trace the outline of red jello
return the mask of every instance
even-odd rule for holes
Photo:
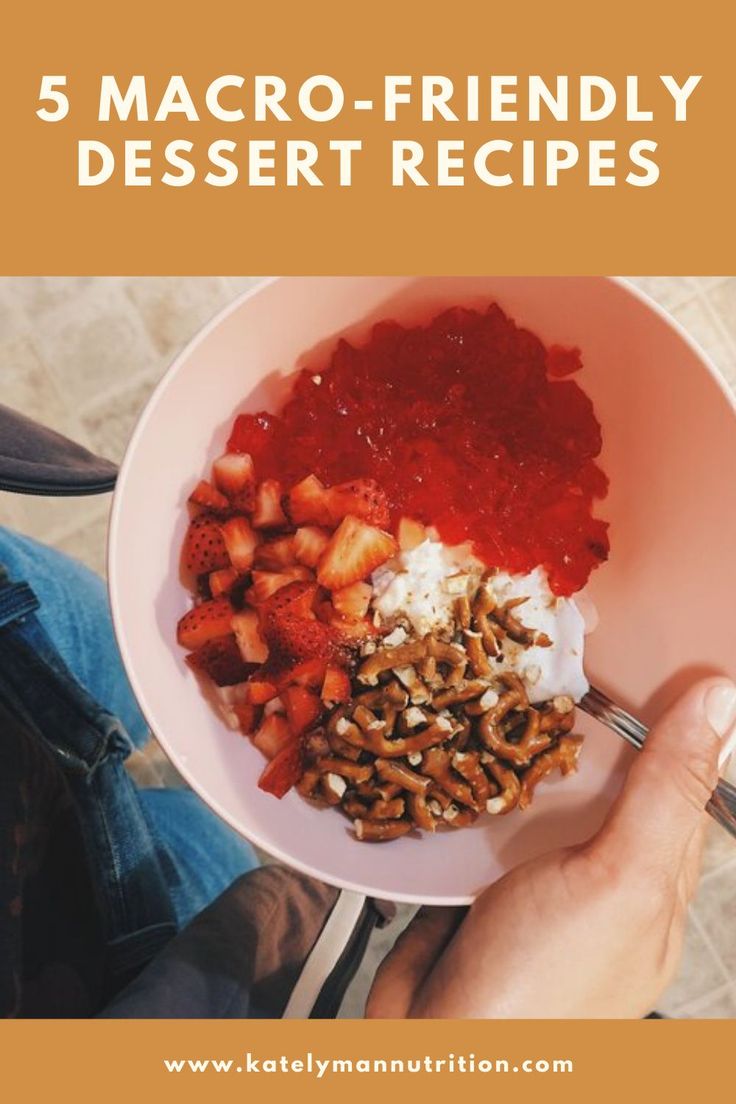
[[[580,367],[579,351],[552,347],[549,352],[535,335],[517,325],[494,303],[484,313],[458,308],[448,310],[426,326],[407,328],[390,320],[376,325],[367,343],[359,347],[340,340],[327,367],[302,371],[280,416],[265,412],[237,417],[228,447],[253,454],[259,477],[279,478],[288,487],[313,471],[327,484],[362,476],[375,477],[388,492],[394,523],[403,514],[436,526],[446,544],[472,540],[476,552],[487,564],[523,574],[540,564],[546,568],[553,591],[564,596],[580,589],[608,553],[607,523],[591,515],[594,500],[606,496],[607,478],[595,461],[601,449],[601,430],[589,398],[574,380],[560,379]]]

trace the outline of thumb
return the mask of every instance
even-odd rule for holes
[[[651,865],[677,872],[684,860],[693,837],[704,824],[703,812],[718,779],[718,766],[733,748],[736,731],[736,686],[728,679],[714,678],[698,682],[666,712],[650,731],[644,747],[633,763],[623,789],[595,843],[601,848],[611,847],[616,857],[641,855]]]

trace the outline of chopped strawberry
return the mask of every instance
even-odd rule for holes
[[[294,566],[296,562],[295,547],[296,535],[290,535],[260,544],[256,549],[255,564],[258,568],[277,572],[286,567]]]
[[[186,573],[199,576],[229,566],[229,557],[219,525],[211,515],[203,514],[190,521],[182,548],[182,566]]]
[[[328,505],[326,488],[315,475],[309,475],[297,485],[291,489],[286,499],[287,511],[292,522],[296,525],[311,524],[332,526],[332,515]]]
[[[320,695],[323,702],[328,705],[349,701],[351,696],[351,684],[347,671],[342,667],[335,665],[328,665],[326,671]]]
[[[278,713],[272,713],[265,717],[252,737],[254,745],[269,759],[273,759],[282,748],[293,741],[294,735],[285,716]]]
[[[255,487],[255,472],[252,457],[246,453],[227,452],[214,462],[212,470],[214,482],[219,490],[231,500],[245,492],[250,492],[251,498]]]
[[[288,612],[304,617],[312,617],[314,603],[317,592],[317,587],[315,582],[300,579],[290,582],[276,591],[267,599],[259,605],[258,611],[264,632],[268,632],[268,625],[284,613]]]
[[[364,618],[368,610],[372,594],[372,585],[362,582],[357,582],[333,592],[331,596],[333,605],[337,612],[347,618],[358,620]]]
[[[262,677],[259,671],[250,678],[248,683],[249,699],[254,705],[261,705],[265,704],[278,696],[278,689],[276,685],[267,679]]]
[[[177,642],[189,651],[196,651],[213,638],[229,635],[231,631],[232,607],[226,597],[219,597],[202,603],[195,607],[182,617],[177,626]]]
[[[210,573],[208,579],[210,593],[212,597],[217,597],[230,591],[239,577],[238,573],[233,567],[227,567]]]
[[[323,707],[319,696],[302,685],[295,684],[288,687],[283,692],[282,696],[287,714],[289,725],[293,733],[300,735],[314,724],[321,715]]]
[[[427,536],[425,527],[421,522],[409,517],[403,517],[399,520],[397,533],[399,546],[402,551],[408,551],[417,547],[426,540]]]
[[[333,639],[338,645],[348,648],[354,647],[366,640],[378,636],[378,631],[371,621],[367,619],[356,620],[352,618],[347,618],[335,612],[328,622]]]
[[[296,685],[309,687],[314,690],[319,691],[323,683],[327,665],[326,659],[308,659],[296,664],[280,677],[279,686],[282,693],[288,685]]]
[[[276,480],[268,479],[261,482],[256,489],[252,519],[254,527],[261,529],[279,528],[289,524],[281,505],[282,489],[280,482]]]
[[[248,522],[244,517],[237,516],[230,519],[221,526],[221,532],[231,564],[239,573],[245,573],[251,568],[258,539]]]
[[[293,662],[312,659],[322,659],[326,661],[331,657],[332,643],[328,627],[313,616],[303,616],[288,609],[270,617],[263,629],[276,668],[286,667]]]
[[[258,782],[258,787],[280,799],[299,781],[302,774],[302,747],[300,737],[292,737],[291,741],[283,746],[273,759],[266,766]]]
[[[230,503],[227,497],[205,480],[201,480],[196,486],[189,497],[189,502],[194,505],[218,513],[226,513],[230,508]]]
[[[186,657],[186,662],[195,670],[207,675],[218,686],[231,686],[245,681],[253,669],[245,663],[234,634],[212,638],[195,651]]]
[[[350,515],[382,528],[388,526],[390,518],[387,497],[384,491],[375,480],[367,478],[353,480],[327,488],[326,493],[327,504],[333,526],[337,526],[343,518]]]
[[[258,613],[254,610],[247,609],[233,615],[232,620],[232,626],[240,653],[245,662],[261,664],[266,661],[268,654],[268,648],[260,633]]]
[[[260,706],[256,705],[251,701],[233,703],[231,707],[237,718],[239,723],[240,731],[245,735],[249,735],[255,731],[259,725],[262,714],[262,710]]]
[[[248,592],[249,601],[258,604],[266,600],[283,587],[297,580],[313,580],[313,575],[307,568],[297,565],[290,568],[286,568],[281,572],[269,572],[256,570],[252,572],[253,584]]]
[[[330,533],[324,529],[316,526],[304,526],[297,529],[292,539],[294,555],[298,562],[311,568],[315,567],[330,538]]]
[[[339,590],[357,581],[365,580],[373,570],[396,553],[397,544],[391,535],[348,514],[332,537],[320,560],[317,577],[320,584],[330,590]]]

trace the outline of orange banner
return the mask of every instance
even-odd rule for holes
[[[64,1087],[81,1104],[103,1099],[109,1104],[128,1104],[134,1099],[236,1101],[298,1096],[301,1101],[370,1102],[385,1093],[419,1093],[428,1099],[499,1098],[508,1101],[570,1104],[658,1097],[675,1101],[701,1099],[718,1094],[728,1082],[732,1028],[728,1022],[663,1021],[475,1022],[417,1021],[406,1022],[356,1021],[96,1021],[86,1024],[44,1021],[6,1023],[0,1027],[3,1089],[7,1099],[40,1100]]]
[[[258,271],[293,273],[602,273],[619,270],[711,273],[730,269],[733,261],[733,4],[704,0],[683,20],[669,2],[622,0],[608,10],[587,2],[492,4],[464,0],[442,7],[376,0],[365,10],[333,0],[254,5],[226,1],[191,14],[185,5],[131,0],[113,16],[88,0],[73,0],[62,6],[16,6],[6,18],[0,106],[6,154],[2,178],[4,271],[15,273],[230,273]]]

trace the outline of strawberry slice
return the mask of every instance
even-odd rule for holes
[[[330,533],[325,529],[315,526],[305,526],[297,529],[293,537],[293,551],[295,559],[300,563],[312,568],[316,567],[318,561],[330,538]]]
[[[289,493],[286,499],[287,511],[292,522],[296,525],[311,524],[332,527],[332,517],[327,498],[327,489],[314,474],[308,476],[293,488]]]
[[[320,659],[310,659],[295,664],[279,679],[279,688],[282,693],[287,686],[294,684],[307,687],[319,691],[323,683],[327,666],[326,660]]]
[[[357,582],[332,592],[332,603],[337,612],[347,618],[358,620],[364,618],[367,613],[372,595],[372,585],[362,582]]]
[[[248,683],[248,693],[249,699],[253,705],[261,705],[265,704],[278,696],[278,687],[273,682],[261,676],[261,672],[258,672],[251,677]]]
[[[201,480],[196,486],[190,495],[188,501],[194,505],[216,513],[227,513],[230,508],[230,503],[227,497],[205,480]]]
[[[259,539],[245,518],[238,516],[230,519],[221,526],[222,536],[230,562],[239,573],[245,573],[251,568],[254,558],[255,550]]]
[[[313,616],[303,616],[289,609],[272,616],[264,627],[265,635],[276,669],[288,668],[289,664],[297,661],[317,659],[328,661],[332,653],[332,644],[329,628]]]
[[[347,618],[335,612],[327,621],[333,639],[337,645],[347,648],[351,648],[378,636],[379,632],[370,620],[366,619],[357,620],[353,618]]]
[[[200,603],[181,618],[177,627],[177,642],[189,651],[195,652],[212,639],[231,634],[232,607],[225,596]]]
[[[351,686],[350,679],[345,669],[336,665],[328,665],[326,671],[320,694],[322,701],[327,705],[331,705],[349,701],[351,696]]]
[[[302,750],[301,741],[298,736],[292,736],[290,742],[285,745],[266,766],[258,782],[258,787],[280,799],[298,782],[302,774]]]
[[[297,580],[313,580],[313,575],[307,568],[297,565],[291,568],[286,568],[281,572],[269,572],[256,570],[252,572],[252,579],[253,583],[248,592],[248,598],[252,603],[259,604],[267,600],[280,589]]]
[[[186,661],[191,668],[206,675],[218,686],[232,686],[245,681],[253,671],[252,664],[245,663],[234,634],[230,634],[226,636],[216,637],[209,640],[194,652],[186,656]]]
[[[316,583],[305,580],[295,580],[281,587],[260,605],[258,610],[261,623],[264,632],[268,632],[268,626],[277,619],[280,614],[287,612],[308,618],[313,616],[313,607],[317,591]]]
[[[255,563],[258,568],[279,572],[284,567],[294,566],[297,559],[296,554],[296,535],[292,535],[266,542],[257,547],[255,557]]]
[[[293,742],[294,734],[291,730],[285,716],[278,713],[272,713],[265,717],[252,738],[254,744],[268,759],[272,759],[287,745]]]
[[[231,707],[238,720],[240,731],[245,735],[250,735],[255,731],[259,724],[262,713],[262,708],[251,701],[233,703]]]
[[[354,480],[327,488],[326,499],[333,526],[337,526],[343,518],[349,515],[359,518],[382,529],[388,526],[390,519],[387,496],[378,483],[374,479],[364,478]]]
[[[427,539],[426,529],[422,523],[412,518],[406,517],[402,517],[398,523],[397,534],[399,546],[402,551],[408,551],[417,547]]]
[[[201,575],[230,566],[229,559],[219,524],[211,515],[203,514],[191,520],[184,539],[181,558],[183,571],[192,575]]]
[[[216,487],[230,499],[250,490],[251,496],[255,488],[255,470],[252,458],[248,453],[227,452],[214,462],[212,470],[213,477]]]
[[[282,490],[280,481],[268,479],[261,482],[256,489],[252,520],[254,527],[261,529],[277,528],[287,525],[288,521],[281,506]]]
[[[282,696],[290,728],[293,733],[300,735],[314,724],[320,716],[323,710],[323,706],[319,696],[303,685],[294,684],[283,691]]]
[[[250,663],[263,664],[268,656],[268,648],[261,635],[259,627],[259,618],[256,610],[244,610],[232,616],[232,626],[240,654],[245,662]]]
[[[342,522],[332,537],[320,560],[317,577],[320,584],[330,590],[338,590],[358,581],[365,580],[375,568],[397,553],[397,544],[391,535],[349,514]]]
[[[210,573],[208,580],[211,597],[217,597],[230,591],[239,577],[237,572],[233,567],[228,567]]]

